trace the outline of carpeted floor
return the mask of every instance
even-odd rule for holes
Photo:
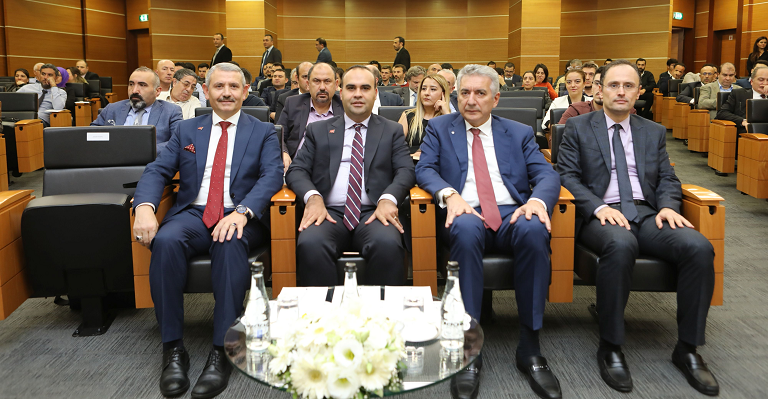
[[[0,324],[0,398],[161,398],[157,386],[161,354],[159,334],[152,309],[122,311],[106,335],[90,338],[72,338],[71,334],[79,323],[79,314],[56,305],[49,299],[29,299],[13,314]],[[768,247],[765,242],[768,230],[768,202],[743,195],[735,190],[736,176],[718,177],[706,166],[706,158],[688,152],[683,143],[668,136],[669,152],[681,181],[708,187],[725,198],[726,210],[725,305],[711,308],[707,332],[708,344],[699,350],[721,383],[721,398],[768,398],[768,309],[768,279],[765,272]],[[573,304],[548,304],[541,339],[543,352],[561,382],[565,398],[687,398],[704,397],[690,387],[669,359],[676,339],[675,294],[632,293],[626,314],[627,342],[624,350],[634,378],[635,390],[627,395],[610,390],[601,380],[594,357],[597,346],[597,326],[586,308],[594,299],[594,288],[575,287]],[[480,398],[536,398],[513,363],[518,325],[513,291],[496,293],[493,301],[498,320],[484,327],[486,339]],[[192,356],[191,376],[193,384],[201,370],[210,346],[213,300],[211,295],[187,295],[185,342]],[[290,398],[287,394],[271,390],[235,373],[228,389],[220,398]],[[11,189],[34,188],[41,195],[42,171],[16,178]],[[403,397],[408,398],[448,398],[448,383],[438,385]]]

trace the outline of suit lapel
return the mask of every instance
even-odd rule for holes
[[[201,120],[197,130],[196,131],[194,140],[197,166],[197,187],[201,186],[205,170],[212,125],[212,118],[210,114]]]
[[[603,110],[598,112],[593,112],[592,115],[591,122],[593,130],[593,133],[600,148],[601,154],[603,155],[603,159],[609,174],[611,170],[611,149],[608,137],[608,129]]]
[[[127,119],[127,117],[131,109],[131,104],[130,100],[126,100],[125,106],[120,108],[118,108],[118,113],[114,122],[117,125],[124,125]]]
[[[333,133],[329,131],[327,136],[329,148],[330,160],[329,170],[330,174],[331,187],[336,178],[341,161],[344,142],[345,129],[344,122],[344,117],[342,116],[337,119],[331,126]]]
[[[455,114],[457,115],[450,129],[450,138],[458,159],[461,170],[461,188],[457,191],[461,192],[466,181],[468,168],[467,135],[463,117],[459,114]]]
[[[511,179],[513,172],[513,162],[507,150],[512,148],[512,143],[511,136],[499,121],[492,117],[492,129],[495,153],[496,159],[500,174],[508,191],[517,203],[524,203],[517,189],[511,184],[507,184]],[[527,181],[527,173],[525,177]]]
[[[230,182],[230,187],[231,187],[236,177],[253,130],[253,121],[241,112],[236,129],[236,133],[231,163]]]
[[[159,101],[161,100],[157,100],[153,105],[152,110],[150,113],[148,121],[148,125],[151,125],[158,126],[158,122],[163,109],[163,104]]]
[[[382,127],[379,120],[371,116],[367,130],[364,151],[364,182],[367,183],[371,164],[377,150],[379,143],[382,138]]]
[[[642,189],[645,175],[645,158],[646,148],[649,144],[648,142],[649,138],[645,131],[644,126],[641,124],[635,122],[635,118],[630,117],[630,125],[633,142],[636,168],[641,187]]]
[[[301,109],[299,113],[299,119],[298,121],[300,129],[299,130],[300,136],[298,137],[297,148],[299,144],[304,136],[306,129],[307,122],[308,120],[309,112],[311,112],[311,97],[307,96],[305,100],[301,103]]]

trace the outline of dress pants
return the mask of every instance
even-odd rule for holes
[[[596,278],[596,301],[601,339],[617,345],[622,345],[625,339],[624,312],[628,299],[635,260],[641,254],[661,259],[677,269],[677,318],[679,339],[689,344],[698,346],[704,344],[706,320],[714,288],[714,249],[707,239],[692,228],[677,228],[673,230],[665,220],[661,230],[656,226],[655,219],[657,211],[646,205],[637,205],[639,223],[631,222],[631,232],[622,227],[608,222],[603,227],[598,219],[593,217],[583,226],[578,240],[599,256]],[[620,204],[611,206],[620,211]]]
[[[344,207],[327,207],[328,213],[338,223],[334,224],[326,220],[318,226],[313,224],[299,234],[297,242],[297,261],[299,284],[303,286],[334,286],[338,284],[336,261],[346,251],[358,251],[366,261],[366,276],[357,276],[365,285],[405,285],[404,249],[402,235],[393,225],[385,226],[377,219],[368,225],[364,224],[375,211],[375,206],[362,206],[359,224],[350,232],[343,223]]]
[[[188,263],[192,257],[206,253],[211,254],[211,277],[215,302],[214,309],[214,330],[213,344],[223,346],[225,332],[242,312],[245,294],[250,286],[250,267],[248,263],[248,252],[268,237],[265,227],[256,219],[249,220],[243,230],[243,238],[237,239],[236,232],[230,241],[213,242],[211,234],[214,228],[208,229],[202,221],[204,206],[190,206],[163,222],[151,245],[152,254],[150,264],[150,288],[163,343],[183,338],[184,317],[183,300],[184,288],[186,284]],[[225,209],[225,214],[229,214],[233,209]]]
[[[476,319],[480,319],[483,290],[483,254],[488,252],[507,253],[514,256],[515,292],[519,315],[521,322],[533,330],[541,330],[546,298],[551,277],[550,256],[550,236],[544,224],[534,215],[530,221],[521,216],[512,226],[509,222],[518,205],[500,205],[499,209],[502,220],[501,228],[496,232],[485,227],[482,221],[472,214],[464,214],[455,218],[449,229],[441,228],[444,237],[447,233],[450,247],[451,260],[458,262],[461,293],[466,311]],[[480,214],[480,207],[474,209]]]

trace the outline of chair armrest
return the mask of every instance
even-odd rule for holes
[[[296,202],[296,194],[292,190],[288,189],[285,184],[271,199],[272,202],[276,204],[273,205],[288,205],[292,204]]]
[[[270,239],[272,270],[272,292],[273,298],[277,298],[283,287],[293,287],[297,286],[296,267],[296,243],[297,229],[296,194],[285,185],[271,198],[272,204],[270,211]]]
[[[4,191],[0,192],[0,212],[4,211],[8,207],[14,205],[18,200],[29,197],[31,196],[30,200],[36,197],[31,195],[35,190],[12,190],[10,191]]]
[[[16,122],[15,123],[16,126],[25,126],[34,125],[39,123],[42,124],[42,121],[39,119],[28,119],[26,120],[20,120]]]
[[[570,202],[574,200],[575,198],[565,187],[561,186],[560,196],[559,197],[558,204],[563,203]]]
[[[567,189],[561,186],[560,196],[555,207],[552,211],[551,226],[551,238],[550,242],[551,252],[551,282],[547,299],[551,302],[568,303],[573,301],[573,280],[574,258],[575,228],[575,219],[576,209],[573,203],[574,197]]]
[[[698,205],[703,205],[707,206],[714,205],[719,205],[720,201],[724,201],[724,199],[716,193],[712,191],[702,187],[690,184],[682,184],[682,190],[684,199],[692,202]],[[768,139],[767,135],[765,139]]]
[[[725,206],[720,203],[725,199],[712,191],[705,188],[689,184],[682,184],[683,194],[682,215],[694,225],[694,229],[702,234],[713,246],[715,255],[714,259],[715,285],[711,305],[716,306],[723,304],[724,266]]]
[[[410,191],[410,198],[412,204],[422,204],[431,203],[433,199],[432,195],[422,189],[418,187],[413,187]]]
[[[417,186],[410,189],[410,201],[412,253],[413,286],[430,286],[433,294],[437,296],[437,252],[435,206],[432,195]]]
[[[709,110],[703,109],[693,109],[689,112],[694,113],[709,113]]]
[[[714,119],[714,120],[711,121],[712,124],[724,126],[734,126],[735,128],[736,124],[735,123],[731,121]]]
[[[759,133],[742,133],[739,137],[763,141],[761,140],[768,140],[768,135]]]
[[[60,110],[58,111],[51,111],[49,115],[50,127],[68,127],[72,126],[72,118],[70,110]]]
[[[539,150],[541,151],[548,163],[549,161],[550,165],[552,163],[551,158],[551,149],[543,149]]]

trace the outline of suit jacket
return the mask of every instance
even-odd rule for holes
[[[453,106],[457,113],[459,109],[458,107],[457,94],[457,92],[456,91],[452,91],[450,95],[450,102]]]
[[[641,77],[640,81],[641,87],[647,91],[645,92],[652,95],[652,90],[656,87],[656,83],[653,74],[649,71],[644,71]]]
[[[99,75],[93,72],[90,71],[86,73],[84,77],[87,80],[98,80],[100,79]],[[86,93],[89,93],[89,91],[86,91]]]
[[[513,75],[511,78],[505,78],[505,80],[512,80],[512,83],[516,86],[522,83],[522,78],[520,75],[514,74]]]
[[[165,147],[171,136],[174,127],[183,120],[182,110],[178,105],[161,100],[157,100],[153,103],[147,124],[156,126],[157,153],[159,157],[161,150]],[[113,125],[120,126],[124,125],[131,108],[130,104],[130,100],[123,100],[118,102],[107,105],[99,114],[97,119],[91,123],[91,126],[109,126]]]
[[[283,136],[284,144],[283,151],[287,152],[293,158],[295,157],[301,140],[305,135],[310,109],[311,96],[309,92],[299,95],[290,97],[286,99],[285,107],[276,124],[283,126]],[[332,98],[332,107],[334,117],[344,115],[343,105],[338,95],[334,94]]]
[[[413,92],[414,91],[410,90],[409,86],[404,86],[399,88],[392,90],[392,93],[396,94],[401,97],[404,106],[409,106],[410,104],[410,98]]]
[[[717,95],[720,91],[720,86],[718,81],[717,81],[701,86],[700,95],[698,103],[698,109],[706,109],[710,110],[710,119],[715,119],[717,116]],[[733,89],[743,88],[738,85],[732,85]]]
[[[222,45],[222,46],[218,52],[218,54],[214,53],[215,56],[211,59],[211,66],[214,66],[215,64],[232,61],[232,53],[230,49],[226,45]]]
[[[263,65],[269,62],[273,63],[277,62],[282,64],[282,55],[279,49],[273,46],[271,51],[270,51],[268,57],[266,49],[262,56],[263,60],[262,65]],[[259,76],[264,76],[263,72],[263,68],[260,67]]]
[[[668,96],[668,81],[672,79],[672,77],[669,73],[668,71],[661,74],[658,81],[658,86],[660,91],[665,97]]]
[[[273,106],[276,105],[276,93],[279,91],[273,86],[267,86],[262,92],[260,97],[266,105],[270,107],[270,112],[274,111],[273,110]],[[282,90],[284,89],[279,89]]]
[[[299,87],[289,90],[285,90],[281,93],[276,93],[277,100],[275,106],[275,116],[274,120],[277,121],[280,117],[285,106],[285,102],[288,97],[294,96],[299,94]]]
[[[249,94],[248,96],[243,102],[242,106],[266,106],[266,105],[263,100],[254,94]]]
[[[414,166],[404,139],[402,126],[372,113],[367,130],[364,151],[364,167],[363,176],[366,194],[374,204],[384,194],[390,194],[396,198],[398,203],[402,203],[415,183]],[[341,161],[344,137],[345,123],[343,114],[339,114],[330,119],[314,123],[308,126],[305,141],[301,151],[294,159],[285,176],[288,187],[296,193],[297,197],[302,199],[309,190],[317,190],[323,197],[328,198],[335,181]]]
[[[700,81],[698,82],[693,82],[689,83],[683,91],[679,93],[676,99],[677,102],[688,103],[694,99],[695,88],[703,86]]]
[[[167,213],[166,218],[174,215],[187,207],[197,198],[202,183],[207,157],[212,124],[212,115],[208,114],[180,122],[175,127],[166,149],[156,160],[147,166],[137,186],[134,197],[134,206],[146,202],[158,207],[164,189],[178,170],[180,178],[179,190],[176,202]],[[274,128],[271,124],[264,123],[249,115],[240,113],[231,164],[230,181],[230,195],[235,205],[243,204],[251,210],[256,218],[268,224],[267,212],[272,196],[281,188],[283,169],[278,140]],[[195,146],[195,153],[184,149],[191,144]]]
[[[397,54],[395,59],[392,65],[395,66],[393,65],[401,64],[405,66],[406,71],[410,68],[411,64],[411,60],[410,55],[408,51],[404,46]]]
[[[382,106],[403,106],[402,98],[394,93],[390,93],[384,90],[379,90],[379,99]]]
[[[331,53],[327,48],[323,48],[319,53],[316,62],[317,63],[321,62],[328,63],[332,61],[332,57]]]
[[[492,119],[492,127],[495,152],[502,179],[512,198],[520,205],[524,204],[533,196],[547,203],[547,210],[551,214],[559,197],[560,189],[560,181],[556,173],[539,150],[531,127],[517,122],[501,118],[494,115]],[[434,196],[442,189],[451,187],[462,193],[468,174],[468,153],[465,120],[459,112],[434,118],[429,121],[421,148],[422,154],[416,166],[417,184]]]
[[[752,88],[751,85],[750,78],[741,78],[743,79],[738,79],[736,82],[736,84],[742,88],[746,89],[750,89]]]
[[[720,109],[716,115],[716,119],[732,121],[737,125],[737,132],[747,132],[741,124],[746,117],[746,101],[753,98],[753,90],[741,89],[734,89],[731,93],[726,102],[722,104]]]
[[[568,119],[563,139],[559,149],[557,169],[560,174],[562,185],[574,195],[577,214],[577,230],[585,222],[592,218],[596,209],[604,203],[603,198],[609,185],[611,172],[611,150],[604,111],[600,110]],[[633,141],[637,172],[645,200],[657,211],[663,208],[669,208],[679,213],[682,199],[681,184],[669,162],[669,156],[666,150],[666,130],[663,126],[636,115],[630,115],[630,125]]]

